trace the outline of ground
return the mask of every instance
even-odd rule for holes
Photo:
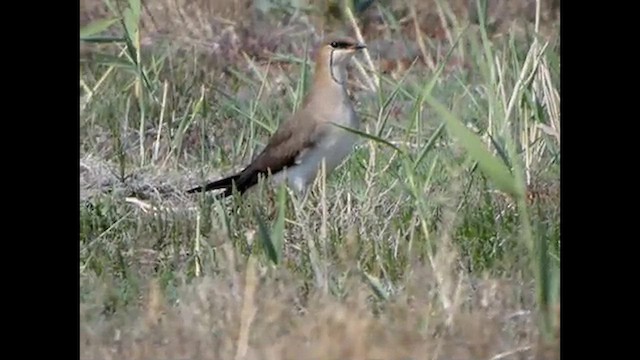
[[[560,166],[560,55],[558,1],[541,1],[538,16],[535,1],[488,1],[486,21],[468,6],[474,1],[356,1],[352,17],[335,2],[314,0],[267,6],[268,1],[155,0],[142,2],[122,1],[81,0],[80,133],[80,200],[81,358],[92,359],[554,359],[559,358]],[[355,153],[330,176],[319,178],[307,199],[261,185],[247,197],[216,201],[211,194],[186,196],[186,189],[237,171],[262,149],[268,136],[300,103],[312,76],[313,47],[329,32],[361,36],[369,48],[351,67],[349,90],[364,127]]]

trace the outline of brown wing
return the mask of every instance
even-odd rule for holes
[[[309,119],[302,119],[301,117],[314,115],[303,111],[296,115],[296,119],[289,121],[282,125],[272,137],[266,147],[254,160],[249,166],[242,171],[236,183],[237,188],[241,193],[257,183],[259,175],[268,173],[275,174],[287,167],[293,165],[301,151],[313,146],[317,140],[320,134],[320,128],[316,122]],[[294,127],[296,132],[294,136]]]

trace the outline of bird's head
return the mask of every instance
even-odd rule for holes
[[[351,58],[358,52],[367,46],[350,37],[344,36],[333,36],[326,39],[321,46],[317,55],[317,65],[318,70],[327,72],[335,82],[342,84],[346,76],[346,67]]]

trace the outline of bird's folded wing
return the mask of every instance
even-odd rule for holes
[[[317,122],[306,122],[304,123],[288,122],[281,127],[272,137],[266,147],[242,173],[238,180],[238,183],[248,186],[255,184],[259,174],[265,174],[269,172],[275,174],[287,167],[293,165],[300,154],[315,146],[318,140],[322,135],[323,127],[319,126]]]

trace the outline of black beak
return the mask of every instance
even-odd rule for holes
[[[357,43],[354,47],[355,50],[360,50],[366,48],[366,45],[362,43]]]

